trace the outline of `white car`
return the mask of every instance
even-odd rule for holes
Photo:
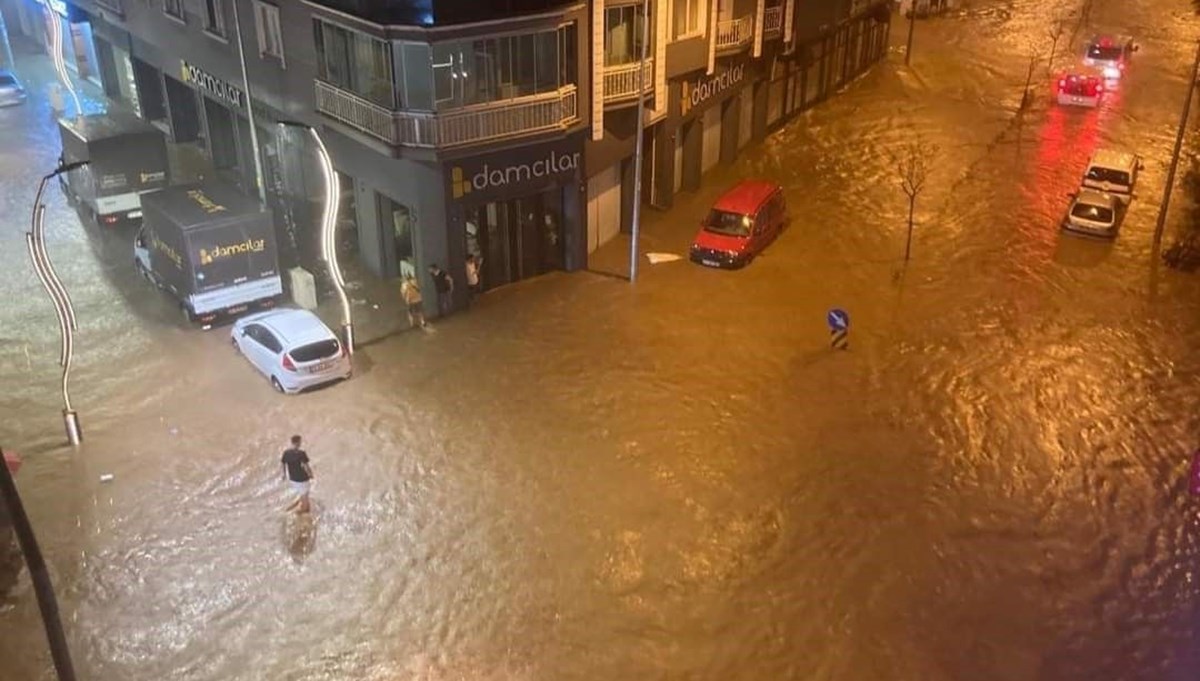
[[[11,71],[0,69],[0,106],[11,106],[23,103],[26,99],[27,95],[25,90],[21,83]]]
[[[1108,237],[1115,237],[1119,226],[1123,205],[1119,199],[1111,194],[1081,187],[1078,193],[1070,195],[1073,199],[1062,226],[1069,231],[1095,236]]]
[[[1084,58],[1084,62],[1090,66],[1102,69],[1104,77],[1110,80],[1120,80],[1134,52],[1138,51],[1138,46],[1127,36],[1096,35],[1090,40],[1087,46]]]
[[[1139,157],[1130,153],[1103,149],[1095,152],[1090,160],[1082,181],[1083,187],[1113,194],[1127,205],[1132,199],[1139,171],[1143,169],[1144,165]]]
[[[1098,106],[1105,93],[1105,83],[1103,75],[1097,70],[1084,67],[1062,76],[1057,83],[1056,99],[1060,105],[1089,107],[1093,108]]]
[[[231,340],[235,349],[249,360],[252,365],[268,378],[277,392],[294,393],[326,383],[350,378],[352,371],[351,359],[342,344],[328,327],[313,313],[303,309],[281,308],[242,317],[234,323],[231,333]]]

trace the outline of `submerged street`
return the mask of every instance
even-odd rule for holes
[[[711,201],[740,177],[769,178],[784,185],[792,226],[749,268],[728,273],[681,262],[642,266],[637,285],[591,272],[559,273],[496,290],[427,333],[390,333],[403,319],[366,324],[352,380],[309,394],[281,397],[229,348],[228,330],[185,330],[170,302],[133,273],[128,234],[86,229],[54,188],[47,215],[47,247],[79,313],[72,396],[87,438],[78,451],[63,446],[54,312],[30,269],[23,241],[37,178],[53,169],[59,146],[43,83],[30,82],[30,102],[0,111],[0,261],[8,275],[0,281],[1,444],[25,455],[17,482],[51,568],[80,679],[132,680],[323,679],[687,679],[1193,681],[1200,666],[1200,516],[1185,479],[1200,430],[1200,278],[1156,265],[1152,235],[1195,47],[1196,19],[1187,0],[1096,0],[1086,23],[1071,0],[974,1],[945,16],[918,22],[911,68],[903,66],[906,22],[893,22],[890,59],[705,182],[666,212],[647,211],[642,250],[683,254]],[[1120,86],[1095,110],[1055,105],[1044,63],[1034,71],[1032,107],[1017,113],[1029,60],[1056,19],[1066,19],[1054,72],[1067,68],[1092,32],[1130,33],[1141,46]],[[1091,153],[1102,146],[1140,153],[1146,165],[1120,235],[1112,243],[1064,235],[1058,227]],[[30,581],[23,573],[0,603],[0,680],[29,681],[54,677]],[[916,137],[939,146],[926,192],[918,199],[912,262],[903,267],[906,204],[891,156]],[[302,433],[315,473],[313,526],[287,517],[278,459],[291,433]],[[835,306],[851,314],[850,351],[831,351],[824,315]],[[1191,198],[1176,189],[1164,244],[1190,219]],[[621,261],[620,242],[596,255],[596,270]],[[1190,135],[1177,184],[1196,151]],[[356,294],[363,316],[379,302]]]

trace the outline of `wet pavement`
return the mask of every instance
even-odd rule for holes
[[[589,273],[553,275],[498,290],[429,333],[373,335],[357,357],[353,381],[310,394],[281,399],[230,351],[224,335],[183,330],[169,304],[138,281],[124,257],[125,237],[87,232],[56,194],[49,207],[49,249],[81,312],[74,395],[88,439],[77,453],[61,448],[53,312],[27,268],[21,236],[36,177],[58,154],[44,102],[0,112],[0,205],[12,218],[0,233],[3,280],[3,439],[26,454],[19,482],[51,564],[82,679],[658,679],[1193,680],[1200,665],[1198,509],[1186,491],[1189,457],[1200,432],[1200,279],[1157,267],[1151,235],[1193,52],[1190,3],[1100,0],[1068,48],[1076,54],[1092,29],[1129,32],[1143,44],[1125,83],[1098,111],[1058,108],[1040,70],[1032,109],[1017,113],[1031,46],[1078,2],[981,3],[919,24],[912,67],[899,54],[713,177],[668,213],[649,213],[644,250],[682,253],[707,203],[738,176],[761,175],[784,183],[793,225],[747,270],[717,273],[682,262],[643,267],[637,286]],[[1057,226],[1088,156],[1100,144],[1145,155],[1139,191],[1115,243],[1062,236]],[[0,679],[48,679],[52,675],[27,577],[0,604]],[[927,192],[920,198],[912,261],[903,268],[905,202],[889,156],[914,135],[941,147]],[[291,432],[304,433],[317,476],[315,524],[285,519],[277,458]],[[852,314],[850,351],[829,351],[824,312],[837,305]],[[1181,225],[1190,203],[1177,194],[1167,233]],[[619,242],[596,256],[597,267],[617,267]]]

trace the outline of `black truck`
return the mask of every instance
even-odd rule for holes
[[[186,319],[209,328],[215,323],[235,317],[242,313],[276,305],[283,293],[277,258],[274,227],[271,215],[232,185],[210,180],[206,183],[172,187],[144,195],[142,201],[143,221],[134,243],[135,266],[142,275],[177,299]]]
[[[62,159],[66,164],[85,160],[89,164],[59,176],[62,189],[71,202],[81,205],[99,224],[109,226],[136,221],[141,218],[141,197],[146,193],[169,186],[170,176],[165,135],[157,128],[129,113],[113,110],[103,114],[59,118],[58,123],[62,145]]]

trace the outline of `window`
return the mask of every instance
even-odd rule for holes
[[[431,46],[432,87],[435,108],[451,108],[555,91],[577,81],[575,25],[571,24],[554,30],[474,40],[437,43]],[[416,67],[406,54],[405,71]],[[406,73],[406,83],[414,76]]]
[[[391,109],[396,106],[393,82],[393,66],[391,45],[385,41],[320,20],[314,20],[314,38],[317,54],[318,77],[323,81],[358,95],[374,103]]]
[[[605,33],[604,38],[605,66],[613,66],[627,64],[639,61],[641,57],[644,32],[644,5],[627,5],[625,6],[610,7],[605,10]]]
[[[674,39],[688,38],[698,36],[704,33],[705,10],[709,0],[673,0],[674,4],[672,16],[672,35]]]
[[[163,10],[167,15],[180,20],[185,20],[184,0],[163,0]]]
[[[260,57],[272,57],[278,59],[282,65],[284,58],[283,47],[278,7],[259,0],[255,0],[254,4],[258,44]]]
[[[222,0],[203,0],[204,10],[204,30],[214,35],[222,37],[226,36],[224,6]]]

